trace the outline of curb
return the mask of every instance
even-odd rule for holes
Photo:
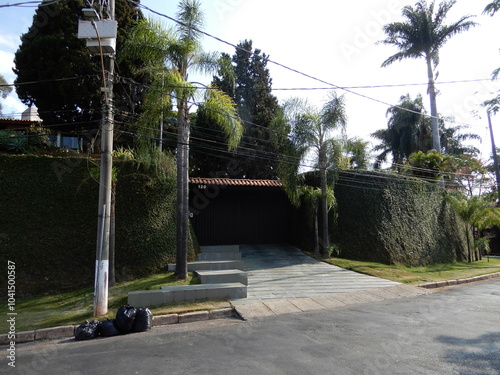
[[[474,282],[478,281],[482,281],[495,278],[500,278],[500,272],[496,273],[490,274],[485,275],[477,276],[471,278],[451,280],[445,281],[435,282],[418,285],[420,287],[429,289],[446,287],[449,286],[457,285]]]
[[[59,327],[39,329],[37,330],[22,332],[15,332],[15,339],[8,338],[13,334],[0,334],[0,345],[12,345],[12,341],[14,345],[22,343],[44,340],[49,340],[74,338],[75,331],[78,326],[69,325]],[[225,308],[209,311],[208,310],[179,314],[173,314],[153,316],[153,327],[157,327],[165,325],[194,322],[238,317],[234,308]]]

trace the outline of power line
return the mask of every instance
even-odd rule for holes
[[[434,118],[441,121],[447,120],[460,125],[466,125],[470,126],[470,124],[460,123],[453,120],[437,116],[433,116],[396,105],[393,105],[382,100],[363,94],[353,91],[349,88],[343,87],[337,85],[290,67],[286,65],[270,59],[268,59],[268,62],[287,70],[310,79],[324,84],[331,87],[331,88],[341,90],[359,97],[382,104],[385,106],[399,109],[404,111],[421,115],[428,118]],[[152,13],[170,20],[182,26],[191,28],[197,32],[210,38],[244,52],[254,55],[255,53],[247,50],[239,46],[192,26],[184,24],[183,22],[165,14],[152,9],[140,3],[133,0],[127,0],[137,6],[147,10]]]

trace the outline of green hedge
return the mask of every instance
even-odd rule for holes
[[[335,181],[335,193],[337,208],[331,211],[329,220],[330,228],[330,241],[336,245],[336,251],[340,251],[340,257],[357,260],[409,266],[418,266],[467,260],[467,245],[462,223],[444,197],[445,191],[435,184],[428,183],[412,178],[407,178],[387,173],[377,172],[341,171],[336,175],[329,178]],[[300,224],[297,231],[296,245],[312,252],[314,245],[314,238],[311,211],[302,205],[299,209]],[[318,186],[318,176],[313,173],[307,173],[305,183],[311,186]]]
[[[435,184],[426,183],[421,180],[403,178],[394,175],[374,172],[363,172],[341,171],[338,176],[335,191],[337,202],[338,223],[334,230],[332,239],[340,248],[341,256],[357,260],[373,261],[410,266],[418,266],[466,260],[467,249],[466,238],[461,221],[444,198],[445,191]]]
[[[58,158],[43,156],[24,156],[0,155],[0,248],[2,261],[10,260],[16,262],[17,288],[18,295],[37,295],[86,287],[93,287],[96,252],[98,184],[92,176],[91,169],[97,161],[84,158]],[[167,264],[175,260],[175,175],[163,180],[153,177],[154,174],[130,162],[116,162],[117,180],[116,193],[116,276],[119,281],[147,275],[164,270]],[[194,246],[191,240],[190,258],[194,257]]]

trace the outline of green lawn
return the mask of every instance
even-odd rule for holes
[[[85,321],[94,319],[93,314],[93,289],[87,289],[74,292],[20,300],[16,300],[16,331],[20,332],[43,328],[67,325],[77,325]],[[159,289],[162,285],[195,284],[200,282],[190,273],[188,280],[179,282],[172,273],[153,276],[128,282],[121,283],[109,288],[109,311],[107,315],[98,319],[114,318],[117,310],[121,305],[126,304],[128,291]],[[152,309],[153,314],[183,312],[218,308],[223,307],[229,307],[229,303],[221,301],[213,302],[187,303]],[[0,334],[8,331],[7,319],[0,319]],[[7,312],[7,303],[0,303],[0,311]]]
[[[433,282],[448,280],[461,279],[493,273],[500,272],[500,258],[490,258],[489,262],[485,257],[480,261],[470,263],[466,262],[434,265],[423,267],[413,267],[415,268],[393,266],[379,263],[356,261],[338,258],[324,260],[328,263],[336,265],[342,268],[407,284],[415,285]]]

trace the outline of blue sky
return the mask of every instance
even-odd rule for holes
[[[401,19],[401,8],[405,5],[413,5],[415,1],[397,0],[360,0],[353,2],[334,0],[310,0],[306,2],[285,0],[203,0],[202,7],[206,16],[205,31],[234,45],[245,39],[252,39],[254,47],[262,50],[275,62],[334,85],[349,87],[412,84],[426,83],[426,68],[423,60],[403,61],[381,69],[381,63],[396,51],[388,46],[376,45],[377,41],[384,39],[382,25]],[[484,110],[479,104],[492,96],[492,92],[500,89],[499,82],[482,81],[450,84],[442,82],[488,79],[495,68],[500,67],[500,15],[493,17],[480,15],[489,0],[459,0],[450,13],[448,23],[466,14],[474,14],[480,26],[453,38],[442,48],[438,81],[439,85],[438,110],[443,116],[454,116],[457,122],[471,125],[469,131],[480,135],[484,140],[480,147],[488,154],[491,149]],[[409,93],[413,96],[420,92],[424,97],[424,102],[429,109],[425,85],[369,88],[354,88],[338,93],[345,93],[349,120],[346,134],[373,141],[368,134],[387,126],[386,103],[395,104],[403,94]],[[12,72],[13,55],[19,44],[19,37],[31,24],[35,8],[0,8],[0,71],[10,83],[16,78]],[[270,62],[269,66],[274,89],[293,88],[326,88],[325,84]],[[307,98],[319,106],[326,97],[326,90],[299,90],[293,91],[277,90],[273,93],[281,100],[294,96]],[[178,1],[142,0],[142,4],[164,14],[175,17]],[[232,55],[235,48],[205,36],[204,45],[206,51],[223,51]],[[4,114],[16,115],[25,108],[13,94],[3,102]],[[211,77],[196,77],[209,83]],[[500,130],[495,132],[496,138],[500,139]],[[498,115],[493,122],[500,122]],[[167,25],[173,24],[164,18]],[[1,0],[0,5],[9,3]]]

